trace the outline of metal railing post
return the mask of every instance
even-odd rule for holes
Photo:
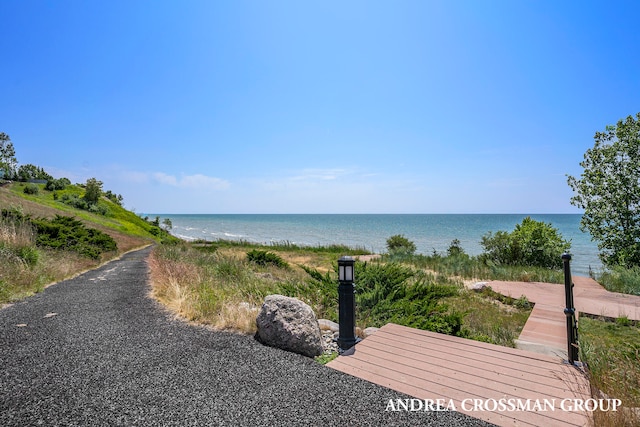
[[[567,354],[568,362],[573,365],[579,360],[578,334],[573,295],[573,289],[574,285],[572,279],[570,268],[571,255],[566,253],[562,255],[564,273],[565,291],[565,307],[564,312],[566,317],[567,335]]]

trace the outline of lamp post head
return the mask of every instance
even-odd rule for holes
[[[563,253],[561,258],[564,260],[571,260],[572,257],[571,254],[567,253]]]
[[[354,282],[354,267],[355,261],[352,257],[348,256],[343,256],[338,260],[339,274],[339,282]]]

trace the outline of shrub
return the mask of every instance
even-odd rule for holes
[[[60,200],[63,203],[73,207],[77,209],[89,211],[89,212],[102,215],[108,215],[109,209],[105,205],[98,203],[90,203],[86,200],[77,196],[78,195],[63,194]],[[159,232],[154,234],[157,235],[161,233]]]
[[[89,212],[98,214],[103,215],[107,215],[109,211],[107,207],[103,205],[99,204],[93,204],[89,205],[88,210]]]
[[[521,295],[518,299],[514,301],[513,305],[518,308],[523,309],[528,309],[532,307],[531,303],[525,295]]]
[[[255,249],[247,253],[247,260],[256,264],[259,265],[265,266],[270,264],[280,268],[287,268],[288,264],[278,255],[274,253],[262,250]]]
[[[35,184],[29,184],[25,186],[23,191],[25,194],[36,195],[39,193],[39,187]]]
[[[46,184],[45,186],[45,190],[50,191],[61,190],[65,190],[66,186],[71,184],[70,180],[66,178],[62,178],[58,179],[49,179]]]
[[[123,196],[119,194],[114,194],[111,190],[107,190],[104,195],[110,200],[120,206],[122,206],[123,200]]]
[[[416,252],[416,247],[414,243],[408,239],[403,235],[395,235],[388,238],[386,242],[388,251],[390,255],[395,256],[407,256],[412,255]]]
[[[77,209],[88,210],[89,206],[86,200],[79,198],[77,195],[63,194],[60,200],[62,202]]]
[[[450,257],[454,257],[463,255],[467,255],[466,254],[463,248],[462,248],[460,240],[456,239],[454,239],[447,250],[447,255]]]
[[[481,243],[485,250],[482,259],[496,264],[532,266],[554,269],[562,269],[561,255],[569,250],[571,242],[563,240],[557,229],[550,224],[533,220],[528,216],[510,233],[499,231],[495,233],[490,232],[483,236]]]
[[[37,233],[36,244],[42,247],[49,247],[55,249],[61,249],[74,251],[93,259],[98,259],[101,253],[117,250],[117,245],[114,239],[105,233],[95,229],[86,228],[81,222],[71,217],[57,215],[54,219],[32,219],[31,221],[36,228]]]
[[[416,279],[416,273],[410,268],[396,263],[384,264],[368,264],[356,263],[357,292],[356,297],[357,318],[366,317],[373,325],[380,326],[386,323],[391,322],[411,327],[458,336],[466,336],[467,332],[462,328],[463,314],[456,311],[451,311],[447,305],[442,303],[441,299],[459,294],[457,286],[434,283],[425,277],[418,277],[416,283],[410,283],[409,279]]]
[[[27,265],[31,266],[35,266],[39,259],[40,255],[38,251],[35,247],[31,246],[26,246],[19,249],[18,255]]]

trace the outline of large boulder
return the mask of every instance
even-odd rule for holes
[[[280,295],[271,295],[266,297],[256,320],[257,328],[256,338],[264,344],[311,357],[319,356],[322,352],[321,333],[316,316],[310,306],[297,299]]]

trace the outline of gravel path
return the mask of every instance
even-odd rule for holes
[[[420,425],[479,426],[487,424],[455,412],[384,412],[390,399],[407,398],[398,393],[324,367],[305,357],[263,346],[249,337],[213,331],[175,320],[148,296],[146,257],[150,248],[127,255],[98,269],[47,288],[44,292],[0,311],[0,425],[17,425],[179,425],[234,426],[327,425]]]

